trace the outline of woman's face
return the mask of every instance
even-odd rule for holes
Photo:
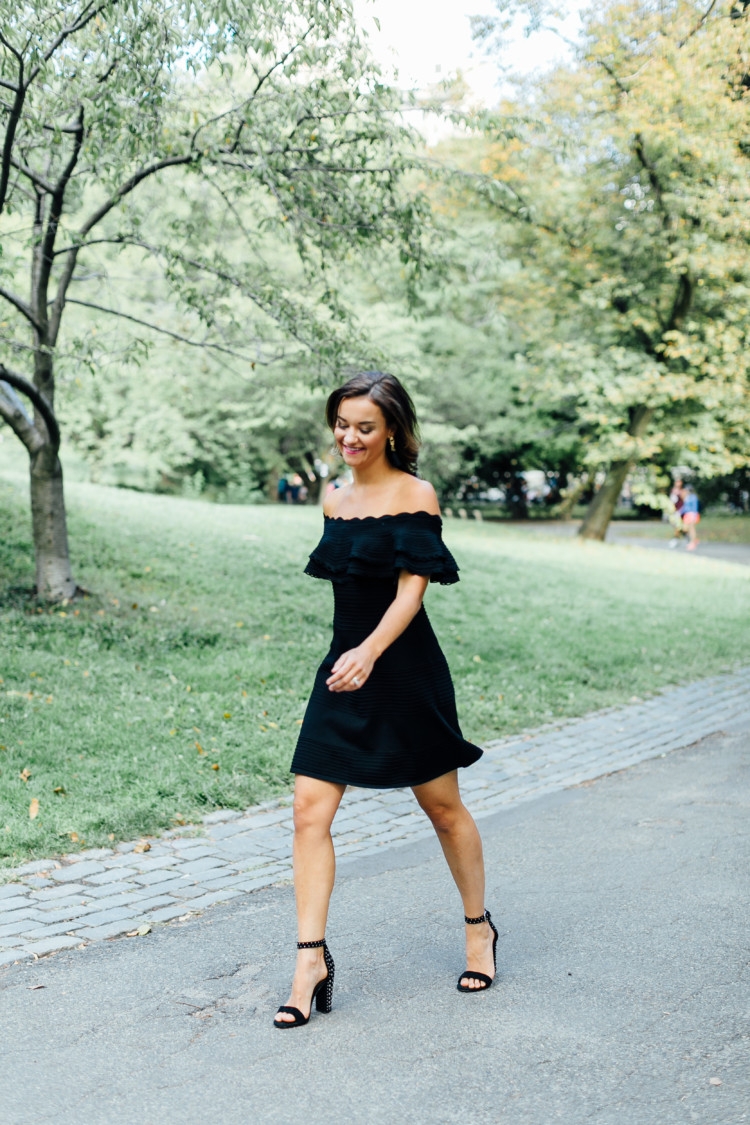
[[[353,468],[369,466],[384,456],[386,445],[390,432],[381,408],[366,395],[343,399],[339,405],[338,412],[333,432],[337,446],[346,464]]]

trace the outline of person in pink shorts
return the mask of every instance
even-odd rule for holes
[[[687,531],[688,537],[687,550],[694,550],[697,546],[699,542],[697,535],[697,526],[700,521],[699,502],[697,495],[691,485],[686,485],[684,492],[683,505],[681,514],[683,523]]]

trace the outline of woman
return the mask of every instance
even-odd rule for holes
[[[279,1009],[274,1024],[281,1029],[307,1024],[314,999],[319,1011],[330,1011],[335,966],[323,937],[336,868],[330,828],[347,784],[380,788],[410,786],[436,831],[462,900],[465,913],[467,968],[456,985],[463,992],[478,992],[490,987],[495,975],[497,932],[484,905],[484,869],[481,840],[475,824],[458,794],[457,767],[471,765],[483,752],[463,739],[459,728],[450,673],[421,602],[429,580],[449,584],[458,581],[456,564],[442,542],[439,508],[433,486],[415,476],[418,444],[416,415],[410,397],[395,377],[371,371],[356,375],[330,396],[325,413],[340,455],[351,469],[354,482],[326,496],[324,532],[305,573],[332,581],[335,601],[333,643],[317,674],[291,767],[296,776],[294,802],[294,873],[299,937],[296,970],[288,1003]]]

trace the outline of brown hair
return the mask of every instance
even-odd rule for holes
[[[420,444],[419,430],[414,404],[402,384],[395,376],[375,371],[356,373],[342,386],[332,392],[327,401],[325,415],[328,426],[333,432],[342,400],[366,395],[380,408],[389,428],[393,430],[395,450],[391,449],[390,442],[386,442],[386,456],[393,466],[412,475],[417,476],[417,461]]]

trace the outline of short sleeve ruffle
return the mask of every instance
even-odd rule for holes
[[[441,517],[424,512],[355,519],[325,518],[323,536],[311,556],[304,572],[310,576],[336,582],[351,577],[384,578],[395,579],[401,570],[427,577],[433,582],[448,585],[459,581],[457,564],[443,542],[441,534],[442,524]]]

